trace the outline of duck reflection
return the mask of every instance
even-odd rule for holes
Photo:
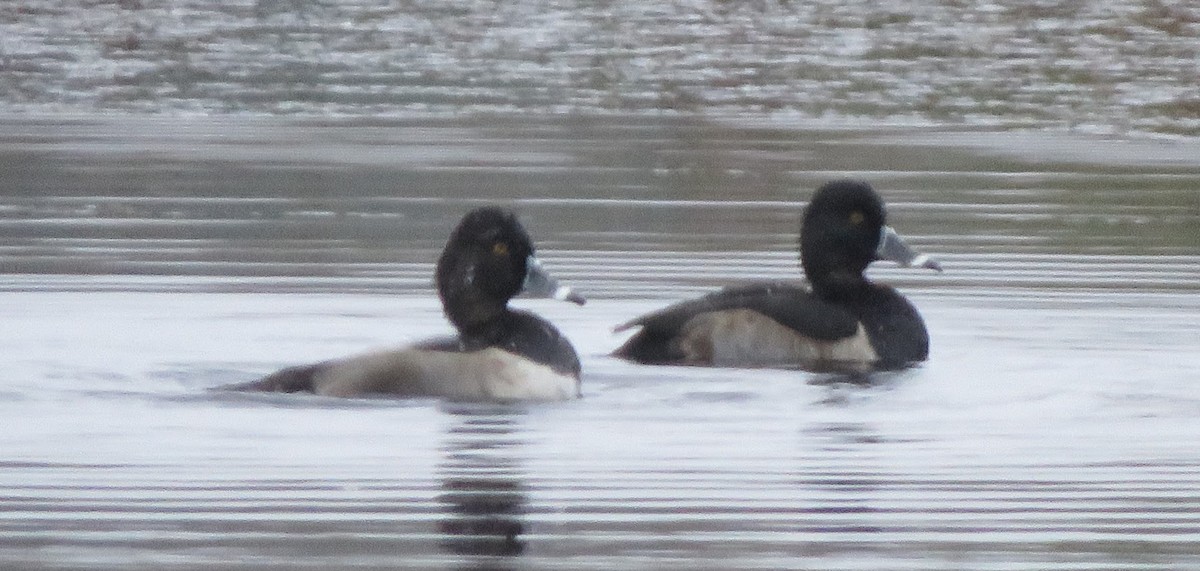
[[[848,421],[815,423],[802,430],[802,437],[817,444],[810,452],[811,457],[801,458],[803,465],[821,468],[811,468],[801,475],[801,486],[809,490],[815,503],[812,509],[813,518],[807,525],[809,530],[818,533],[841,534],[873,534],[887,531],[882,519],[885,514],[877,505],[878,495],[894,479],[887,475],[872,449],[883,442],[883,436],[867,423]]]
[[[443,456],[439,468],[442,475],[442,492],[437,499],[445,507],[439,526],[442,547],[452,554],[475,557],[488,557],[483,560],[473,559],[464,569],[506,569],[502,558],[521,555],[525,548],[523,519],[526,501],[522,470],[515,453],[523,443],[517,436],[518,423],[524,412],[519,408],[494,405],[445,404],[442,409],[454,419],[442,447]]]
[[[912,376],[911,370],[897,371],[848,371],[826,370],[814,372],[807,381],[809,385],[825,387],[830,390],[830,396],[836,396],[840,389],[850,389],[892,386],[901,381]]]

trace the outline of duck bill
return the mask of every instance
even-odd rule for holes
[[[534,298],[549,298],[564,301],[568,301],[582,306],[586,300],[568,286],[560,285],[557,280],[548,273],[537,258],[531,255],[527,260],[527,272],[522,291],[524,296]]]
[[[941,272],[942,268],[938,262],[928,255],[913,250],[891,226],[884,226],[881,231],[880,243],[876,253],[876,259],[881,260],[893,261],[904,267],[914,267],[931,269]]]

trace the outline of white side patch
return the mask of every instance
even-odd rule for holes
[[[549,367],[496,348],[470,352],[448,352],[403,348],[377,351],[329,362],[314,377],[314,392],[322,395],[347,397],[370,393],[394,394],[398,396],[430,396],[473,401],[552,401],[573,399],[579,396],[578,381],[574,377],[558,373]]]
[[[704,313],[690,320],[682,328],[678,343],[687,363],[731,367],[759,367],[806,366],[832,364],[870,364],[878,359],[860,323],[855,335],[835,341],[822,341],[803,336],[762,314],[749,309],[740,309]]]

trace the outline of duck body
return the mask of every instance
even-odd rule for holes
[[[640,331],[616,352],[616,356],[641,363],[733,367],[797,367],[821,370],[895,368],[926,359],[928,354],[928,335],[915,308],[892,288],[878,285],[867,296],[853,304],[829,302],[818,297],[805,287],[786,283],[770,283],[728,288],[694,300],[685,301],[625,323],[618,330],[640,327]]]
[[[518,401],[555,401],[575,399],[579,396],[579,377],[554,370],[548,366],[496,347],[460,352],[409,348],[385,349],[309,365],[285,368],[241,389],[271,392],[309,392],[323,396],[350,397],[375,394],[408,397],[435,397],[458,401],[507,402]]]
[[[616,330],[641,329],[613,354],[639,363],[733,367],[783,367],[827,371],[864,371],[901,368],[927,359],[930,345],[927,331],[917,309],[895,289],[868,281],[862,273],[871,261],[881,258],[938,269],[936,262],[909,249],[884,222],[883,205],[866,182],[843,180],[824,185],[806,210],[801,235],[802,264],[810,284],[760,283],[732,287],[633,319]]]
[[[492,402],[568,400],[579,397],[581,367],[573,346],[550,323],[529,312],[510,310],[477,335],[435,338],[401,348],[386,348],[312,364],[285,368],[238,389],[271,392],[309,392],[323,396],[350,397],[372,394],[411,397],[435,397],[458,401],[481,401]]]
[[[508,308],[508,300],[523,290],[532,296],[554,297],[582,304],[584,299],[553,281],[533,256],[533,245],[513,214],[498,208],[481,208],[466,215],[451,236],[437,264],[436,281],[445,314],[458,331],[458,335],[427,340],[407,347],[382,349],[316,363],[285,368],[250,383],[225,387],[236,390],[275,392],[310,392],[326,396],[349,397],[372,394],[406,397],[435,397],[453,400],[499,402],[568,400],[579,397],[581,366],[572,344],[549,322],[532,313]]]

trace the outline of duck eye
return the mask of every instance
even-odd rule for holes
[[[860,211],[856,210],[851,212],[849,216],[849,220],[850,224],[856,226],[862,224],[865,218],[864,214]]]
[[[508,245],[503,242],[495,242],[492,247],[492,253],[497,256],[504,256],[508,255],[509,251]]]

